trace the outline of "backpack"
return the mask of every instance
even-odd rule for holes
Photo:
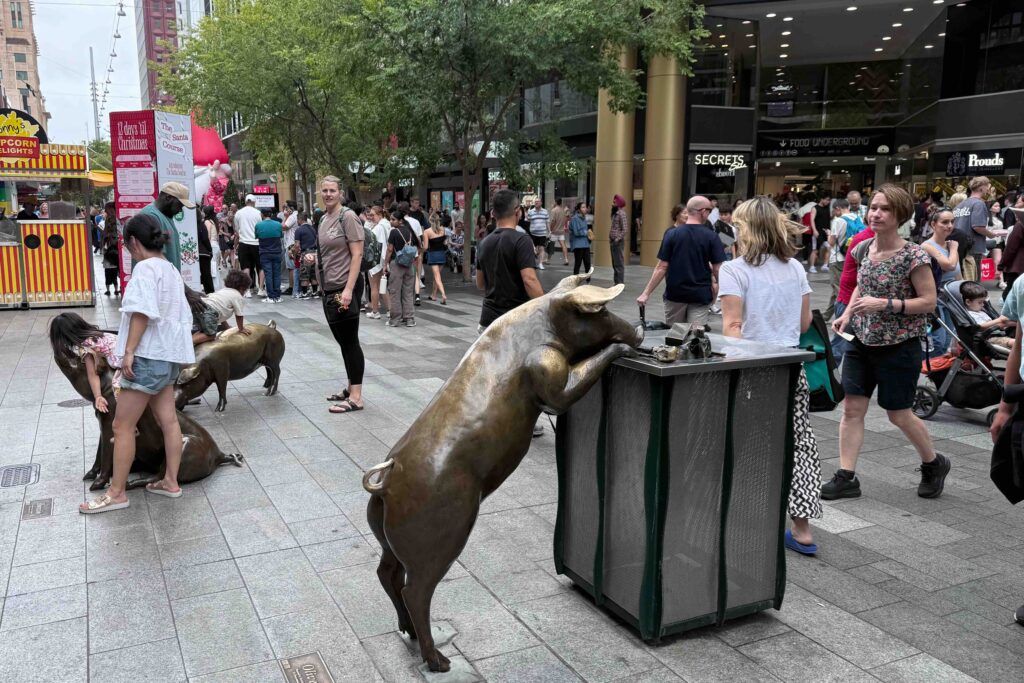
[[[380,263],[382,250],[380,242],[377,239],[375,233],[364,226],[364,248],[362,262],[362,270],[368,270],[374,268]]]
[[[847,223],[844,235],[839,242],[839,253],[845,257],[850,243],[854,236],[855,236],[867,228],[860,216],[855,216],[852,218],[846,215],[840,217]]]
[[[395,254],[395,261],[399,265],[407,268],[412,266],[418,254],[418,249],[411,244],[410,240],[406,239],[399,228],[393,228],[399,232],[405,242],[405,246]]]

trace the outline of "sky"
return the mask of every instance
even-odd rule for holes
[[[125,0],[124,9],[127,16],[120,17],[119,32],[122,38],[116,41],[116,59],[110,57],[118,4],[115,0],[34,0],[35,13],[34,24],[39,50],[40,87],[51,116],[49,124],[45,126],[50,140],[59,143],[82,143],[88,137],[94,137],[93,112],[90,90],[89,46],[93,46],[98,90],[102,94],[105,79],[109,74],[110,80],[106,110],[100,119],[101,137],[109,139],[109,112],[137,109],[141,107],[135,31],[135,12],[133,0]],[[113,73],[107,73],[108,66],[113,66]]]

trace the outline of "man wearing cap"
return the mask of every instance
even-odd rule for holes
[[[259,241],[255,233],[255,226],[261,221],[261,212],[255,207],[256,199],[255,195],[249,194],[245,198],[245,206],[235,213],[233,221],[235,233],[238,239],[237,256],[240,270],[249,271],[254,288],[259,282],[259,296],[266,296],[262,281],[264,277],[260,261]],[[252,296],[251,291],[244,294],[248,298]]]
[[[156,217],[160,223],[162,230],[168,237],[163,249],[164,256],[177,270],[181,270],[180,240],[178,232],[174,224],[173,218],[185,208],[194,209],[196,204],[190,200],[188,190],[185,185],[175,182],[168,182],[161,186],[159,195],[155,201],[142,209],[140,213],[150,214]]]

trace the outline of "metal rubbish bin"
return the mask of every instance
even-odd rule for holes
[[[596,386],[559,419],[556,440],[559,494],[554,549],[555,567],[649,640],[782,605],[785,581],[783,536],[792,463],[792,401],[802,361],[814,359],[808,352],[710,335],[716,358],[663,364],[648,358],[620,359],[612,365]]]

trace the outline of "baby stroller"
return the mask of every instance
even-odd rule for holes
[[[952,281],[939,288],[938,297],[949,312],[953,323],[953,330],[938,315],[932,319],[944,328],[955,343],[957,352],[927,359],[925,363],[925,374],[936,388],[918,385],[912,410],[919,418],[928,419],[934,416],[942,402],[963,409],[982,409],[997,405],[1001,399],[1006,360],[1010,350],[989,342],[993,336],[1006,334],[998,328],[983,330],[971,316],[963,300],[960,290],[961,281]],[[992,320],[999,315],[987,300],[984,311]],[[987,422],[991,425],[997,411],[995,407],[987,414]],[[994,361],[1003,361],[1003,368],[995,366]]]

